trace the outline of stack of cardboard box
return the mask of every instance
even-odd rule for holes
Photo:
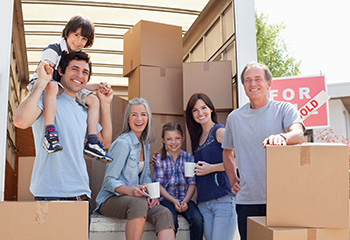
[[[248,218],[248,240],[285,240],[289,239],[306,240],[349,240],[349,164],[348,146],[341,144],[303,144],[305,145],[285,146],[268,146],[266,151],[267,155],[267,160],[266,164],[267,172],[267,217],[254,217]]]
[[[142,20],[124,34],[124,42],[123,75],[129,78],[128,94],[129,100],[140,97],[145,98],[150,105],[154,121],[154,125],[157,142],[151,145],[151,152],[161,149],[162,144],[160,139],[162,126],[167,122],[174,121],[178,122],[185,128],[184,115],[182,108],[182,101],[183,97],[182,88],[182,27],[152,22]]]
[[[160,139],[162,126],[166,123],[172,121],[177,121],[185,128],[184,110],[190,97],[193,93],[203,92],[211,98],[218,113],[219,123],[224,124],[227,116],[233,107],[232,90],[232,65],[230,61],[210,62],[202,62],[182,63],[182,31],[181,27],[141,20],[124,35],[124,46],[123,75],[129,78],[128,95],[130,100],[136,97],[146,98],[151,108],[153,116],[157,142],[151,146],[151,151],[159,150],[162,145]],[[190,151],[189,142],[185,150]]]

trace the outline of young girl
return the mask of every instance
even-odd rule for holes
[[[202,93],[197,93],[192,95],[188,102],[186,109],[186,121],[191,140],[192,149],[196,164],[196,175],[197,197],[198,207],[203,217],[204,223],[204,233],[206,240],[213,240],[217,239],[224,240],[233,240],[235,231],[237,219],[235,208],[235,197],[231,191],[231,187],[223,166],[222,151],[221,145],[224,135],[225,129],[223,125],[217,123],[217,117],[214,105],[209,97]]]
[[[163,146],[161,150],[161,154],[156,155],[156,161],[154,167],[154,182],[160,182],[160,190],[161,198],[160,204],[168,208],[172,212],[176,234],[178,227],[178,222],[177,215],[180,214],[189,222],[190,228],[190,240],[203,240],[203,219],[195,203],[191,199],[195,191],[195,177],[185,177],[184,170],[184,162],[194,162],[193,156],[191,154],[181,150],[181,146],[184,140],[184,135],[180,124],[173,122],[164,125],[162,131],[162,138]]]
[[[56,98],[64,93],[64,89],[60,83],[60,77],[57,70],[62,55],[85,48],[91,47],[94,39],[94,25],[87,17],[79,15],[71,18],[66,25],[62,32],[62,36],[63,38],[56,42],[48,45],[44,50],[40,61],[49,61],[54,67],[53,80],[46,87],[43,100],[44,105],[45,135],[43,147],[50,153],[62,151],[63,149],[59,141],[58,132],[55,127],[54,123],[56,114],[57,105]],[[76,101],[80,104],[88,109],[88,131],[87,142],[84,149],[85,154],[92,156],[99,160],[106,162],[112,161],[112,159],[106,152],[101,142],[98,140],[97,133],[99,114],[99,109],[100,105],[99,100],[95,95],[91,94],[91,91],[101,90],[105,94],[111,94],[111,88],[105,83],[101,83],[99,84],[90,84],[86,86],[86,88],[77,93]],[[32,77],[27,88],[31,91],[38,77],[36,72]],[[76,84],[80,84],[79,79],[72,79]]]

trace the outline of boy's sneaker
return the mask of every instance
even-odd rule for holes
[[[84,151],[85,155],[95,158],[98,160],[106,163],[114,161],[113,160],[113,158],[107,154],[106,150],[105,150],[103,145],[101,141],[98,141],[98,143],[93,143],[87,142],[85,146]]]
[[[59,152],[63,150],[63,148],[60,143],[59,140],[58,136],[56,132],[50,132],[46,134],[45,135],[44,142],[43,146],[44,148],[47,152],[52,153]]]

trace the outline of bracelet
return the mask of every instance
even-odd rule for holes
[[[282,133],[279,135],[284,138],[287,144],[287,138],[286,134]]]

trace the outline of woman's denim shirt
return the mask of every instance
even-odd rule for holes
[[[114,195],[118,196],[123,195],[116,192],[115,188],[125,185],[132,187],[146,183],[152,182],[150,175],[150,169],[149,165],[150,157],[150,144],[143,144],[144,148],[144,160],[145,162],[143,171],[139,174],[139,161],[141,149],[141,144],[134,133],[131,131],[118,137],[112,144],[108,152],[112,156],[113,160],[112,162],[107,164],[101,189],[96,198],[97,207],[95,211],[98,215],[98,210],[101,204],[111,196]]]

